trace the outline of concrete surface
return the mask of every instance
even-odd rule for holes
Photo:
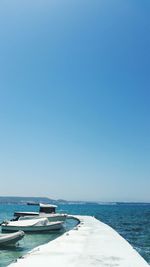
[[[75,216],[80,220],[80,224],[76,228],[64,234],[58,238],[42,246],[38,247],[21,259],[18,259],[16,263],[9,265],[11,267],[78,267],[143,267],[149,267],[149,265],[132,247],[127,241],[120,236],[117,232],[107,225],[97,220],[93,217],[89,216]]]

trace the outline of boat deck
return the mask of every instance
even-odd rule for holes
[[[94,267],[92,266],[101,267],[149,267],[149,265],[132,247],[127,241],[120,236],[117,232],[107,225],[97,220],[93,217],[89,216],[76,216],[77,219],[80,220],[80,224],[72,230],[64,234],[58,238],[50,242],[35,249],[29,254],[27,254],[23,259],[18,259],[16,263],[11,264],[10,267],[39,267],[43,266],[46,267],[50,266],[55,267]]]

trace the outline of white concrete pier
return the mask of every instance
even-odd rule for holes
[[[58,238],[44,245],[38,247],[21,259],[18,259],[16,263],[11,264],[10,267],[75,267],[140,267],[149,267],[149,265],[132,247],[127,241],[120,236],[117,232],[107,225],[97,220],[93,217],[89,216],[76,216],[81,222],[76,228],[64,234]]]

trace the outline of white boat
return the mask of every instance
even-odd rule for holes
[[[53,222],[49,222],[47,218],[36,218],[38,219],[21,220],[17,221],[13,221],[3,222],[1,225],[2,231],[9,231],[9,232],[21,230],[25,232],[39,232],[39,233],[51,231],[57,231],[62,229],[63,227],[63,222],[59,221]]]
[[[24,233],[23,231],[18,231],[18,232],[7,234],[0,234],[0,246],[5,246],[14,245],[23,238],[25,234]]]
[[[50,222],[59,221],[65,221],[67,217],[67,214],[56,213],[56,210],[57,206],[55,205],[48,204],[44,204],[40,203],[39,206],[40,207],[39,212],[15,212],[14,214],[15,218],[14,221],[28,219],[41,218],[46,217]]]
[[[54,214],[49,214],[41,213],[37,216],[38,215],[31,215],[33,216],[29,215],[27,216],[23,215],[25,216],[20,216],[19,218],[19,215],[16,219],[17,221],[24,220],[34,219],[43,218],[47,218],[49,222],[64,221],[66,220],[67,216],[64,214],[56,214],[58,213]]]

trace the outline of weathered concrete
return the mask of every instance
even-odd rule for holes
[[[16,263],[11,264],[10,267],[75,267],[90,267],[94,266],[99,267],[149,267],[148,263],[132,248],[132,246],[115,231],[112,228],[90,216],[76,216],[81,222],[76,228],[54,240],[33,250],[31,253],[26,255],[23,259],[19,259]]]

